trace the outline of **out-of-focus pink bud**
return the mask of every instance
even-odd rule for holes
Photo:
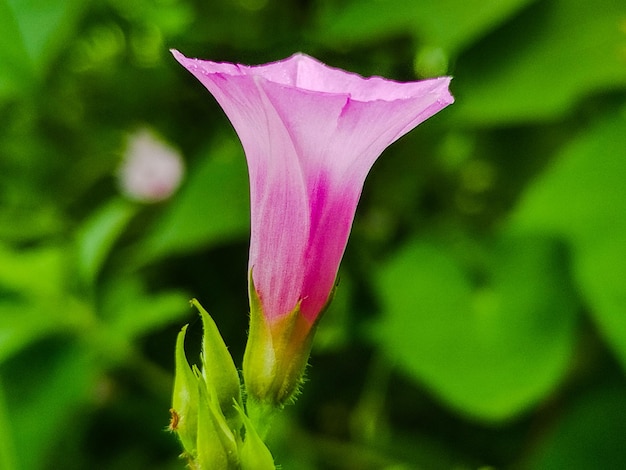
[[[129,137],[122,164],[119,170],[119,182],[121,190],[128,198],[136,201],[149,203],[161,201],[170,197],[178,188],[184,174],[184,163],[179,152],[167,144],[149,130],[144,128],[137,131]]]

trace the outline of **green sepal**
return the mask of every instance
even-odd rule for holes
[[[169,429],[176,432],[182,444],[186,454],[190,457],[196,456],[196,450],[198,419],[198,405],[199,399],[198,380],[189,365],[186,358],[184,348],[184,344],[186,332],[188,325],[185,325],[178,334],[176,343],[175,356],[175,373],[171,412],[172,418]]]
[[[202,368],[202,376],[209,390],[217,399],[221,411],[232,430],[238,430],[242,424],[240,416],[233,407],[233,401],[241,405],[242,403],[240,378],[232,358],[214,321],[196,299],[192,299],[191,304],[199,311],[203,325],[203,337],[201,358]]]
[[[239,455],[241,470],[275,470],[274,462],[271,453],[260,437],[252,422],[245,414],[240,405],[235,403],[234,407],[239,414],[243,422],[245,429],[245,439],[239,444]]]
[[[202,380],[200,371],[195,367],[195,372],[198,378],[199,390],[197,447],[197,457],[193,463],[198,469],[235,470],[240,469],[239,462],[236,436],[232,432],[222,413],[216,397],[211,394],[204,380]]]
[[[312,324],[301,314],[299,302],[291,313],[269,323],[265,316],[250,273],[249,285],[250,289],[250,323],[247,343],[243,363],[243,372],[247,395],[247,407],[249,415],[267,415],[269,409],[279,409],[295,399],[300,389],[311,348],[316,324]]]

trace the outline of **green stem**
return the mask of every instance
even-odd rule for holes
[[[246,404],[247,415],[252,423],[260,438],[264,441],[269,433],[272,423],[278,409],[268,404],[259,402],[249,397]]]

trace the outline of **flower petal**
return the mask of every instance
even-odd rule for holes
[[[214,96],[235,128],[244,148],[249,168],[251,207],[251,240],[249,266],[253,270],[254,281],[268,316],[277,316],[291,311],[299,299],[302,280],[304,275],[302,269],[309,229],[308,204],[304,182],[297,154],[282,121],[269,103],[255,76],[238,74],[236,69],[214,62],[188,59],[180,54],[174,56],[193,74],[197,77]],[[225,76],[223,70],[234,75]]]

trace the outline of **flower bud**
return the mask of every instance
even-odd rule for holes
[[[185,356],[184,347],[184,342],[187,326],[186,324],[178,335],[176,343],[175,358],[175,374],[171,413],[172,417],[169,429],[177,433],[183,446],[186,455],[193,457],[196,453],[197,430],[198,424],[198,404],[199,400],[198,381],[190,367]]]
[[[239,449],[245,449],[242,431],[244,423],[240,411],[242,403],[239,375],[232,359],[214,322],[197,300],[193,299],[190,303],[197,308],[201,316],[204,330],[201,357],[202,371],[196,366],[190,367],[185,356],[184,343],[187,326],[183,327],[177,338],[175,360],[176,366],[172,404],[170,429],[178,434],[184,449],[183,457],[187,458],[191,469],[241,470],[239,459]]]
[[[245,439],[239,449],[239,455],[241,470],[274,470],[275,467],[271,453],[258,434],[251,420],[246,416],[241,407],[237,404],[235,407],[241,418],[244,424],[245,430]]]
[[[295,398],[301,385],[311,348],[316,324],[312,324],[301,314],[299,302],[293,311],[281,317],[270,319],[266,316],[250,274],[250,326],[243,364],[243,372],[248,400],[247,404],[248,412],[256,423],[255,414],[268,414],[271,409],[281,408]]]
[[[119,170],[119,182],[122,192],[130,199],[141,202],[157,202],[169,198],[177,189],[182,179],[184,171],[183,161],[179,152],[163,142],[148,130],[142,129],[130,136],[122,164]]]
[[[198,370],[199,384],[198,429],[197,438],[197,456],[194,462],[199,469],[236,470],[240,469],[237,446],[237,438],[230,429],[220,409],[217,398],[210,392]]]
[[[204,331],[203,335],[201,359],[202,365],[202,375],[209,390],[213,392],[217,399],[221,412],[229,423],[232,429],[238,429],[242,424],[239,414],[235,409],[233,403],[242,404],[240,379],[238,372],[231,356],[220,334],[214,321],[196,299],[192,299],[191,303],[200,313]]]

